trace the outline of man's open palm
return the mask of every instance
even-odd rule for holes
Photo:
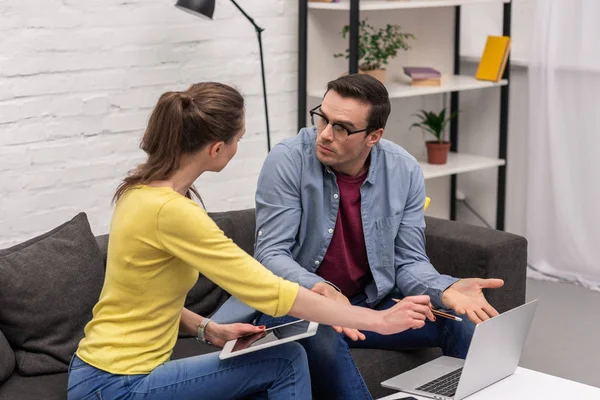
[[[498,315],[498,312],[488,303],[483,294],[482,289],[491,289],[503,287],[504,282],[500,279],[488,279],[471,278],[467,279],[462,279],[456,282],[443,292],[442,297],[442,302],[444,306],[453,310],[462,315],[466,314],[471,321],[476,324]]]

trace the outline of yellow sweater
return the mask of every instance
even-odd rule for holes
[[[99,301],[93,310],[93,318],[85,327],[85,337],[80,341],[77,354],[82,360],[95,367],[114,374],[146,374],[169,359],[177,338],[180,318],[186,295],[196,282],[200,273],[248,305],[270,315],[281,316],[288,313],[298,293],[298,285],[277,277],[229,240],[200,206],[169,188],[138,186],[126,192],[117,203],[112,219],[105,281]]]

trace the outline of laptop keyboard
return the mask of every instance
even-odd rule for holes
[[[444,396],[451,397],[455,394],[462,371],[462,367],[430,382],[415,389],[417,390],[427,392]]]

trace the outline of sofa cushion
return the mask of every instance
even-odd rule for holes
[[[0,329],[5,335],[15,352],[17,368],[24,376],[65,372],[71,357],[84,333],[85,324],[91,319],[92,309],[98,299],[103,284],[104,272],[101,254],[85,214],[80,213],[70,221],[42,235],[16,246],[0,251]]]
[[[215,284],[203,275],[199,275],[198,281],[187,294],[184,307],[202,316],[209,317],[226,301],[229,296],[227,292]]]
[[[254,208],[253,209],[240,210],[216,213],[209,213],[210,216],[224,233],[228,237],[241,248],[250,255],[253,255],[254,251],[255,212]]]
[[[25,377],[20,375],[15,371],[8,381],[0,386],[0,400],[37,400],[41,399],[48,400],[67,400],[67,387],[68,377],[67,373],[54,374],[30,377]]]
[[[15,356],[13,351],[5,337],[0,330],[0,386],[11,375],[14,370],[15,366]]]
[[[98,245],[103,258],[103,264],[105,268],[106,266],[107,260],[108,242],[109,236],[107,233],[106,235],[96,236],[96,241]]]

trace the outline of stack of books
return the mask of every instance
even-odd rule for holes
[[[403,67],[404,73],[409,76],[412,80],[412,86],[441,86],[441,73],[433,68],[427,67]]]

